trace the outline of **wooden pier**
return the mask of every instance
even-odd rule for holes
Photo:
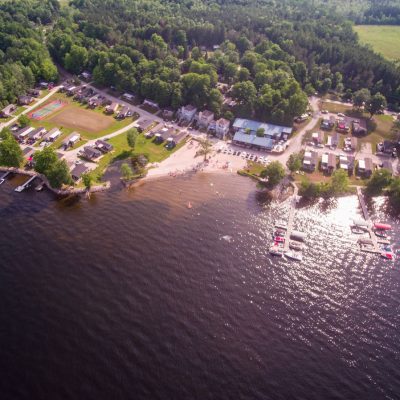
[[[31,182],[35,180],[35,179],[39,177],[36,174],[29,179],[22,185],[18,186],[14,191],[21,192],[28,187],[29,187]]]
[[[298,192],[298,187],[294,184],[293,183],[294,188],[294,192],[291,201],[288,220],[285,238],[284,246],[284,250],[285,252],[289,250],[289,247],[290,239],[293,229],[294,220],[296,204],[297,204]]]
[[[368,226],[367,230],[370,236],[372,243],[373,247],[372,249],[362,248],[361,250],[363,251],[380,254],[381,252],[378,241],[378,239],[375,233],[372,228],[372,222],[369,215],[368,211],[361,188],[357,185],[357,193],[360,205],[363,213],[364,219],[368,222]]]
[[[10,174],[11,174],[11,171],[6,171],[4,175],[0,177],[0,180],[5,180],[6,177]]]

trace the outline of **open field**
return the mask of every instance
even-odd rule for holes
[[[112,116],[105,115],[102,108],[98,108],[94,110],[86,108],[86,106],[74,101],[69,97],[61,93],[56,93],[49,99],[49,103],[56,100],[62,101],[65,105],[61,108],[56,109],[51,113],[47,115],[40,121],[31,119],[31,126],[38,127],[45,127],[48,131],[55,127],[59,128],[63,134],[51,146],[57,149],[61,145],[64,138],[74,131],[80,132],[82,138],[78,146],[82,145],[88,140],[95,139],[111,133],[125,127],[135,120],[138,116],[136,115],[132,118],[127,118],[123,120],[117,120]],[[41,108],[43,108],[43,104],[31,112],[34,113]]]
[[[354,30],[358,33],[361,43],[367,44],[371,45],[374,51],[381,54],[388,59],[393,60],[400,60],[400,26],[378,25],[359,25],[354,27]]]

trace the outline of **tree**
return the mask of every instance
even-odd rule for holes
[[[82,175],[82,180],[87,190],[91,190],[90,189],[92,185],[92,178],[90,174],[86,173]]]
[[[268,178],[268,181],[269,185],[274,186],[278,184],[285,176],[285,170],[282,164],[278,161],[273,161],[262,171],[260,175],[265,178]]]
[[[23,156],[22,151],[17,141],[9,134],[1,132],[6,137],[0,143],[0,165],[11,167],[19,167],[23,160]]]
[[[29,125],[30,121],[30,119],[24,114],[22,115],[18,118],[18,122],[21,128],[27,127]]]
[[[132,128],[128,130],[127,135],[127,140],[128,144],[132,150],[134,150],[136,143],[137,138],[139,134],[136,128]]]
[[[64,60],[64,64],[66,69],[73,73],[78,74],[83,71],[87,64],[88,60],[88,52],[85,47],[80,46],[76,45],[72,45],[70,51],[65,56]]]
[[[72,180],[70,172],[67,164],[65,160],[57,160],[52,166],[46,175],[49,181],[50,185],[54,188],[60,188],[64,184],[72,184]]]
[[[133,172],[131,168],[127,163],[123,163],[121,166],[120,171],[123,179],[127,181],[133,178]]]
[[[246,67],[242,67],[238,72],[238,80],[242,82],[249,80],[250,76],[250,72]]]
[[[265,133],[265,129],[263,128],[258,128],[256,132],[256,136],[259,137],[264,137]]]
[[[332,193],[336,194],[345,193],[348,189],[349,184],[349,180],[348,175],[346,171],[342,169],[337,169],[333,174],[331,180],[330,186]]]
[[[200,145],[201,148],[200,149],[197,153],[199,155],[203,155],[204,157],[204,161],[208,160],[207,159],[207,157],[212,151],[212,143],[207,139],[198,139],[198,141]]]
[[[301,169],[302,165],[303,154],[301,153],[294,153],[290,154],[289,158],[286,164],[288,168],[292,173]]]
[[[58,160],[57,154],[56,153],[54,149],[50,147],[46,147],[41,151],[37,152],[33,155],[34,163],[34,168],[36,172],[41,173],[47,176],[47,175],[53,166]]]
[[[398,177],[394,177],[396,178],[393,178],[389,188],[390,200],[392,204],[393,205],[397,207],[397,208],[400,207],[400,178]]]
[[[359,109],[364,106],[365,103],[370,100],[371,95],[369,90],[364,88],[357,91],[353,94],[353,106],[358,109]]]
[[[375,171],[374,172],[369,180],[367,184],[367,189],[368,193],[373,194],[373,195],[380,194],[384,188],[390,185],[392,179],[391,172],[388,170],[383,168]]]
[[[376,114],[382,111],[386,108],[387,104],[386,99],[382,94],[378,92],[369,99],[365,104],[365,110],[370,113],[370,118],[371,118]]]

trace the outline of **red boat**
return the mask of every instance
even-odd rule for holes
[[[392,230],[391,225],[387,224],[379,223],[375,223],[374,225],[374,229],[381,230]]]

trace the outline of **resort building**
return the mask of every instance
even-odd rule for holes
[[[82,175],[88,171],[88,167],[83,164],[78,164],[76,165],[75,165],[71,172],[72,179],[77,182],[78,181],[81,179]]]
[[[81,136],[79,133],[75,132],[73,132],[63,141],[63,145],[65,149],[66,149],[73,146],[80,140]]]
[[[33,144],[42,137],[46,134],[47,130],[43,127],[38,127],[40,128],[35,129],[28,134],[27,141],[28,144]]]
[[[21,105],[27,105],[31,104],[34,100],[34,97],[26,95],[23,95],[18,97],[18,104]]]
[[[287,140],[292,132],[292,128],[281,126],[250,120],[237,118],[232,125],[235,132],[233,140],[235,144],[263,150],[272,150],[277,141],[282,140]],[[263,136],[258,136],[256,132],[262,129],[263,131]]]
[[[201,128],[208,128],[210,124],[214,119],[214,113],[208,110],[204,110],[199,112],[196,118],[197,123],[200,129]]]
[[[100,139],[95,142],[95,144],[96,148],[104,153],[107,153],[113,150],[113,145],[106,141]]]
[[[197,110],[197,108],[191,105],[185,105],[187,106],[182,106],[179,111],[180,119],[186,122],[190,123],[194,118],[196,114]]]
[[[303,165],[303,169],[307,171],[314,171],[316,168],[318,164],[318,152],[310,150],[309,150],[304,153]]]
[[[358,172],[361,176],[362,175],[367,178],[371,176],[373,171],[373,163],[371,158],[364,158],[366,159],[362,159],[358,160]]]
[[[118,108],[119,108],[119,104],[116,102],[112,102],[111,104],[107,106],[105,110],[107,114],[112,114],[116,112],[117,112]]]
[[[85,146],[82,152],[82,156],[88,159],[89,160],[93,160],[100,157],[102,155],[101,151],[94,147],[90,146]]]
[[[215,126],[215,131],[218,138],[224,139],[228,133],[229,131],[230,124],[229,120],[222,118],[221,118],[217,120]]]
[[[57,128],[53,128],[45,135],[45,139],[50,142],[54,142],[61,134],[61,131]]]
[[[35,128],[28,126],[27,126],[13,133],[14,136],[18,141],[23,142],[28,139],[28,134],[34,130]]]

